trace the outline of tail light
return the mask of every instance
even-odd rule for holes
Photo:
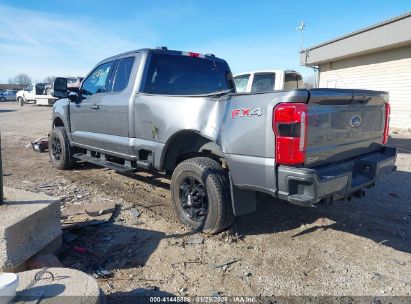
[[[385,123],[384,130],[383,139],[382,143],[385,144],[388,142],[389,129],[390,111],[390,105],[387,101],[385,104]]]
[[[306,104],[300,103],[281,103],[274,108],[273,113],[273,130],[276,136],[275,148],[276,150],[276,163],[279,164],[294,165],[303,164],[305,160],[305,154],[307,135],[307,126],[308,114],[307,116],[308,109]]]

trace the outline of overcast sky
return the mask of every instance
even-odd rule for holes
[[[171,49],[214,54],[226,60],[230,65],[233,73],[259,69],[295,69],[307,76],[312,74],[311,69],[300,67],[298,53],[300,46],[300,36],[296,28],[303,18],[306,24],[303,47],[308,47],[411,10],[411,0],[382,1],[329,1],[273,1],[269,0],[241,1],[185,1],[181,0],[165,1],[79,1],[75,0],[65,1],[42,0],[38,1],[0,0],[0,83],[6,83],[8,79],[20,73],[26,73],[35,81],[41,81],[47,76],[83,76],[99,61],[120,52],[136,49],[164,45]]]

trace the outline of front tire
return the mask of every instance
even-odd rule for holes
[[[234,221],[234,217],[231,204],[231,198],[228,178],[227,174],[221,166],[215,161],[206,157],[196,157],[182,162],[176,167],[172,175],[171,184],[171,195],[175,211],[180,221],[184,224],[196,230],[212,234],[218,233],[230,227]]]
[[[17,100],[22,108],[23,105],[24,107],[24,101],[23,97],[18,97]]]
[[[66,132],[64,127],[54,127],[50,135],[49,134],[48,145],[50,159],[54,167],[60,170],[66,170],[70,169],[74,166],[75,162],[74,158],[73,158]]]

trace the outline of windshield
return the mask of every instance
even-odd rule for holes
[[[151,58],[144,90],[144,93],[174,95],[194,95],[207,94],[219,91],[234,89],[234,84],[232,80],[232,76],[228,66],[225,62],[217,60],[179,55],[163,54],[156,54],[154,53]]]

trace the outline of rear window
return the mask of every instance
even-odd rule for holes
[[[206,94],[229,89],[234,89],[234,85],[231,73],[228,66],[225,62],[209,59],[179,55],[163,54],[157,54],[153,53],[151,59],[145,85],[144,92],[154,94],[177,95],[191,95]]]
[[[275,73],[262,73],[260,74],[255,74],[253,80],[251,91],[253,93],[265,92],[274,90],[275,78]]]
[[[288,73],[288,71],[285,75],[285,77],[284,90],[286,91],[298,89],[301,89],[305,87],[304,84],[302,77],[299,74],[295,73]]]

